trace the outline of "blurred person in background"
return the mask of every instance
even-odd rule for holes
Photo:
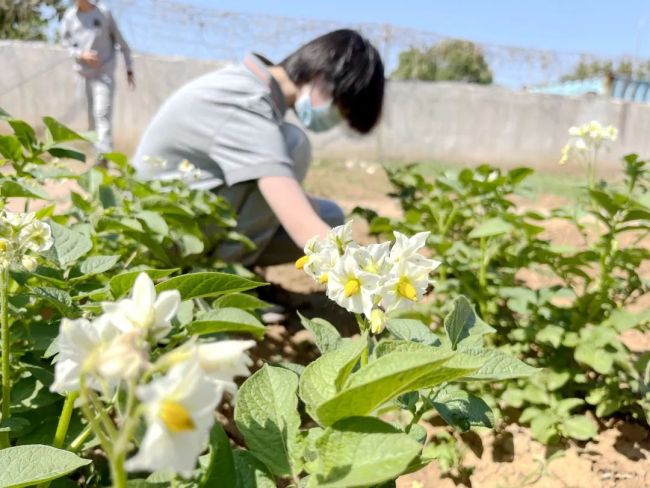
[[[311,237],[325,235],[331,227],[343,224],[344,215],[339,206],[332,201],[307,197],[301,185],[307,172],[311,157],[311,147],[306,134],[301,128],[284,120],[287,109],[293,109],[301,123],[308,131],[323,132],[343,123],[358,133],[367,134],[379,122],[384,96],[384,67],[377,49],[354,30],[337,30],[317,38],[299,48],[277,65],[258,54],[249,54],[240,64],[213,71],[184,85],[163,104],[143,134],[132,163],[141,177],[147,179],[184,179],[191,187],[211,190],[224,197],[238,214],[238,231],[255,242],[256,250],[250,251],[239,243],[225,243],[218,250],[218,256],[228,262],[241,262],[245,265],[267,266],[295,261],[303,254],[303,248]]]
[[[105,5],[88,0],[76,0],[63,16],[61,27],[62,44],[67,47],[75,62],[75,69],[81,78],[86,95],[89,130],[96,132],[97,140],[95,146],[98,160],[102,162],[102,154],[111,152],[113,148],[112,133],[112,120],[115,83],[116,49],[120,47],[126,67],[128,84],[133,90],[135,82],[130,48],[120,32],[109,10]]]

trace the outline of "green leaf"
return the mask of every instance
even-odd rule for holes
[[[574,352],[574,356],[577,361],[590,367],[595,371],[601,374],[607,375],[613,372],[614,359],[612,354],[609,354],[606,350],[591,343],[583,342],[576,347]]]
[[[15,438],[21,436],[24,431],[28,429],[31,424],[27,419],[20,417],[13,416],[7,419],[0,421],[0,433],[5,432],[10,433],[10,437]]]
[[[566,419],[562,422],[562,429],[566,435],[574,439],[585,441],[596,438],[598,433],[598,426],[594,421],[584,416],[573,416]]]
[[[298,377],[292,372],[281,368],[266,365],[245,381],[239,390],[235,414],[235,420],[238,428],[243,435],[250,451],[268,467],[270,471],[279,476],[295,475],[301,471],[300,456],[300,439],[299,435],[300,419],[298,412]]]
[[[228,486],[236,486],[236,475],[233,455],[228,438],[220,423],[216,422],[213,427],[210,434],[210,450],[208,463],[199,485],[201,487]]]
[[[232,293],[218,298],[214,304],[215,308],[237,308],[245,310],[256,310],[268,308],[270,305],[266,302],[253,295],[242,293]]]
[[[54,221],[50,221],[50,224],[54,240],[54,244],[46,254],[49,258],[56,262],[62,267],[66,267],[87,253],[92,249],[92,242],[89,237],[81,233],[59,224]]]
[[[46,200],[50,199],[50,196],[40,187],[21,179],[4,179],[0,185],[0,195],[6,198],[19,197],[30,198],[34,198]]]
[[[174,277],[155,286],[158,293],[167,290],[177,289],[180,293],[183,300],[222,295],[226,293],[239,292],[256,288],[262,286],[266,286],[266,283],[251,280],[236,275],[217,272],[200,272]]]
[[[395,352],[384,355],[353,373],[345,386],[338,394],[318,407],[316,412],[317,418],[322,425],[331,425],[342,418],[354,416],[366,416],[388,401],[404,393],[430,387],[465,376],[474,371],[481,365],[482,361],[473,361],[473,357],[464,358],[463,363],[450,368],[446,363],[452,358],[453,352],[429,347],[420,351],[408,352]]]
[[[56,147],[51,147],[46,151],[54,157],[62,159],[69,159],[76,160],[82,162],[86,162],[86,155],[82,152],[74,150],[68,148]]]
[[[199,254],[203,252],[204,248],[204,244],[202,240],[198,237],[192,234],[183,234],[180,238],[180,243],[182,250],[182,255],[185,257],[190,255]]]
[[[557,426],[557,420],[554,416],[550,415],[543,411],[542,411],[532,419],[530,424],[532,435],[533,433],[534,438],[544,444],[548,444],[558,435]]]
[[[113,277],[109,282],[110,289],[115,299],[120,298],[130,291],[135,281],[140,273],[144,272],[153,280],[161,279],[179,271],[179,268],[173,268],[169,269],[144,269],[122,273]]]
[[[471,231],[468,236],[470,238],[475,238],[488,237],[505,234],[513,229],[513,225],[498,217],[495,217],[487,220]]]
[[[420,342],[415,342],[408,340],[397,340],[383,339],[374,347],[374,355],[378,358],[394,352],[406,352],[426,350],[430,350],[428,345]]]
[[[55,307],[64,315],[70,312],[70,309],[73,305],[71,297],[67,291],[52,287],[32,287],[30,290],[34,296],[42,298]]]
[[[21,120],[15,119],[11,119],[6,121],[12,128],[15,135],[23,146],[31,151],[32,148],[37,145],[37,141],[35,132],[33,128],[27,123]]]
[[[118,207],[118,198],[115,192],[111,186],[102,184],[98,189],[98,196],[103,208],[108,209],[106,208]],[[127,220],[126,218],[122,220]]]
[[[316,344],[321,353],[327,353],[327,352],[337,348],[341,340],[341,336],[337,328],[325,320],[320,318],[308,319],[298,312],[303,327],[311,332],[314,338]]]
[[[229,332],[240,333],[249,333],[262,338],[266,332],[266,327],[253,315],[243,310],[235,308],[221,308],[202,315],[195,321],[186,326],[190,334],[204,335],[208,334]]]
[[[237,481],[234,488],[276,488],[277,486],[271,475],[268,472],[264,465],[249,452],[241,450],[237,450],[233,452],[233,456],[237,477]],[[212,485],[213,487],[222,486],[221,484],[218,485]]]
[[[157,234],[164,236],[169,236],[169,228],[164,218],[158,213],[153,211],[148,210],[144,210],[137,213],[136,217],[142,221],[149,229]]]
[[[560,346],[564,332],[564,328],[554,325],[548,325],[538,332],[535,337],[535,340],[540,343],[545,343],[549,344],[555,348],[557,348]]]
[[[461,354],[454,357],[446,366],[452,366],[456,365],[461,366],[470,358],[482,360],[482,365],[479,369],[464,377],[463,381],[472,380],[502,380],[526,377],[536,373],[540,370],[530,366],[516,358],[498,350],[484,349],[464,349]]]
[[[42,119],[49,132],[52,138],[53,142],[57,143],[64,142],[79,140],[85,140],[85,138],[76,132],[57,121],[51,117],[46,116]]]
[[[494,332],[494,329],[481,320],[476,314],[468,299],[462,295],[454,300],[452,311],[445,317],[444,326],[453,350],[457,348],[458,344],[472,336],[480,339],[482,335]],[[471,341],[471,345],[476,346],[475,341]],[[482,345],[482,341],[477,345]]]
[[[0,135],[0,155],[7,159],[11,161],[18,162],[22,160],[23,156],[22,147],[19,140],[16,136],[8,135]]]
[[[452,389],[448,387],[437,392],[436,396],[432,400],[433,405],[441,416],[447,423],[463,432],[477,426],[491,428],[494,426],[494,414],[488,405],[480,398],[458,389]]]
[[[365,336],[363,339],[347,340],[337,349],[325,353],[319,358],[307,365],[301,376],[299,394],[303,402],[311,409],[315,409],[320,405],[331,398],[338,392],[353,368],[358,362],[361,355],[367,346]]]
[[[103,273],[111,269],[116,265],[120,258],[120,255],[99,255],[95,256],[92,256],[83,261],[79,265],[78,270],[79,276],[85,276]]]
[[[26,445],[7,448],[0,451],[0,486],[7,488],[15,488],[24,487],[50,481],[61,477],[89,464],[90,460],[83,459],[70,452],[43,445]]]
[[[427,325],[418,320],[408,319],[389,319],[387,322],[386,327],[395,338],[431,345],[440,345],[440,340]]]
[[[366,487],[393,480],[406,471],[410,464],[418,456],[422,445],[414,439],[389,424],[373,417],[355,417],[339,421],[323,433],[316,442],[318,455],[317,472],[313,474],[308,486],[313,487],[343,488]]]

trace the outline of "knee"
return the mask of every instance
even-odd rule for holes
[[[303,181],[306,175],[311,159],[311,144],[305,132],[294,124],[288,123],[284,123],[281,128],[287,149],[288,154],[294,164],[294,169],[296,177],[299,181]]]

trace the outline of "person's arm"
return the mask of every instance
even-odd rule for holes
[[[111,13],[108,13],[109,29],[114,41],[119,47],[123,55],[127,73],[128,83],[133,89],[135,86],[135,81],[133,69],[133,64],[130,47],[122,35]]]
[[[297,246],[303,249],[309,239],[315,236],[325,237],[330,229],[329,225],[323,221],[315,210],[296,178],[285,176],[267,176],[259,179],[258,184],[260,191],[284,228]]]

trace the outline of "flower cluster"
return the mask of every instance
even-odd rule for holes
[[[604,126],[596,121],[592,121],[579,127],[571,127],[568,134],[571,138],[562,150],[562,156],[560,160],[560,164],[566,164],[570,159],[581,158],[591,158],[594,152],[598,151],[604,142],[608,141],[613,142],[617,139],[618,131],[616,127],[612,126]]]
[[[0,213],[0,269],[7,269],[19,263],[29,271],[33,271],[37,265],[37,259],[29,252],[36,253],[47,251],[53,244],[53,240],[50,226],[36,218],[34,213],[12,213],[4,208]]]
[[[364,315],[369,322],[371,331],[376,334],[381,333],[385,326],[386,314],[409,307],[422,298],[430,283],[430,274],[440,265],[439,261],[425,258],[420,252],[426,243],[429,232],[419,233],[410,238],[398,232],[394,232],[395,240],[393,244],[389,242],[361,246],[352,240],[351,221],[342,226],[332,229],[325,239],[313,238],[305,248],[305,256],[296,262],[296,267],[302,269],[314,279],[327,287],[327,296],[344,308],[351,312]]]
[[[160,469],[170,469],[183,474],[191,472],[201,452],[205,449],[214,420],[214,410],[221,400],[224,392],[236,394],[235,376],[248,376],[252,361],[244,352],[254,345],[254,341],[225,341],[201,343],[193,339],[163,355],[154,364],[150,360],[151,348],[167,338],[172,328],[172,321],[181,303],[181,296],[177,290],[164,291],[157,295],[152,281],[146,273],[141,273],[136,280],[130,297],[103,305],[104,314],[92,321],[81,319],[63,319],[58,339],[59,349],[52,390],[60,393],[81,391],[81,400],[98,392],[109,399],[116,390],[126,386],[132,388],[140,405],[136,411],[145,417],[147,428],[137,454],[126,462],[126,469],[136,471],[152,471]],[[121,419],[123,425],[129,419]]]

